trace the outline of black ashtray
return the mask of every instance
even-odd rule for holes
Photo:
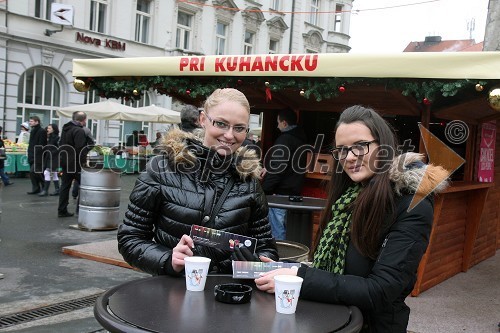
[[[252,292],[252,287],[245,285],[237,283],[229,283],[225,284],[220,284],[215,286],[214,289],[215,299],[220,302],[232,304],[241,304],[249,302],[251,298]]]

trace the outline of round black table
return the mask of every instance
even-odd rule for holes
[[[209,275],[204,292],[186,291],[184,278],[175,278],[167,276],[159,276],[132,281],[117,286],[107,291],[97,299],[94,309],[95,318],[107,331],[132,333],[145,332],[202,332],[206,333],[235,332],[241,333],[270,332],[299,332],[303,333],[312,332],[359,332],[362,326],[362,315],[358,308],[307,301],[300,299],[298,303],[296,313],[291,315],[276,313],[274,295],[257,290],[252,280],[236,280],[228,275]],[[254,287],[251,302],[244,304],[229,304],[217,302],[214,296],[214,287],[217,283],[240,282]]]
[[[289,196],[283,195],[268,195],[267,199],[269,207],[285,209],[287,210],[286,221],[286,239],[304,244],[311,248],[312,232],[312,222],[311,213],[314,211],[318,211],[323,210],[326,204],[326,200],[324,199],[311,197],[303,197],[301,202],[290,201]]]

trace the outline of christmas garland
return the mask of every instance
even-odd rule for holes
[[[316,77],[312,78],[274,77],[216,77],[212,76],[194,77],[156,76],[152,77],[143,77],[115,78],[109,77],[77,78],[74,83],[75,88],[79,91],[95,90],[101,97],[110,98],[119,98],[132,101],[140,99],[143,91],[152,90],[158,93],[173,96],[184,96],[189,99],[203,99],[210,95],[215,89],[229,87],[240,89],[247,87],[257,88],[262,87],[263,92],[268,96],[273,93],[285,90],[295,91],[305,98],[320,101],[333,98],[343,93],[352,86],[384,86],[387,90],[394,89],[399,90],[404,96],[412,96],[419,102],[427,104],[440,97],[452,97],[465,90],[474,89],[478,92],[482,92],[485,87],[490,85],[487,81],[462,79],[462,80],[410,79],[386,78],[340,78],[336,77],[330,78]]]

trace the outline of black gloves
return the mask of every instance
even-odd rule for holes
[[[251,251],[245,246],[241,244],[240,245],[235,247],[234,250],[233,254],[231,255],[231,259],[237,261],[253,261],[260,262],[260,260],[256,254],[251,253]]]

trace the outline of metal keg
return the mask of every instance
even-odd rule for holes
[[[93,230],[109,230],[116,229],[119,224],[120,194],[121,190],[121,181],[120,176],[121,172],[119,169],[105,168],[99,169],[83,168],[81,175],[79,206],[78,227],[82,229]]]
[[[290,260],[299,262],[308,260],[309,252],[309,247],[303,244],[291,241],[285,240],[277,240],[276,242],[279,258],[281,260]]]

